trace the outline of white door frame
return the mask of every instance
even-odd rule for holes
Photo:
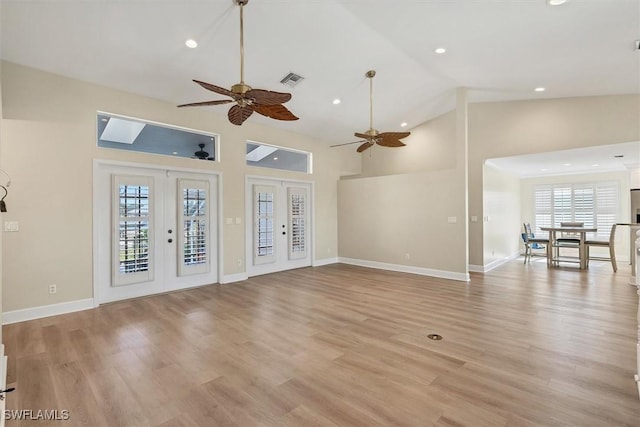
[[[217,195],[216,223],[210,226],[216,231],[217,241],[216,245],[217,259],[217,276],[218,283],[222,283],[223,274],[223,253],[222,246],[223,238],[222,215],[223,211],[222,182],[222,172],[208,170],[142,163],[138,163],[98,159],[94,159],[93,164],[93,198],[92,202],[93,208],[92,214],[93,224],[93,295],[94,307],[99,307],[100,255],[100,248],[105,238],[111,240],[111,233],[104,233],[100,228],[97,219],[100,212],[105,209],[110,212],[111,210],[111,197],[107,200],[103,200],[104,198],[99,197],[102,193],[100,186],[101,173],[100,168],[104,166],[111,167],[121,167],[145,169],[157,172],[160,171],[171,171],[216,176],[217,188],[215,188]]]
[[[304,185],[309,187],[309,211],[309,266],[312,266],[315,258],[315,217],[314,213],[315,205],[315,181],[307,180],[291,179],[276,177],[253,175],[245,175],[245,269],[248,277],[252,277],[251,270],[253,263],[253,234],[252,230],[253,226],[253,196],[252,181],[261,181],[268,184],[279,185],[283,183]]]

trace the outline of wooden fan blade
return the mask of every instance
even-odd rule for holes
[[[362,152],[366,150],[372,146],[373,144],[368,141],[365,142],[365,143],[358,147],[357,152],[361,153]]]
[[[350,142],[346,143],[338,144],[330,146],[330,148],[343,146],[348,145],[354,144],[357,143],[368,142],[366,141],[359,140],[359,141]]]
[[[280,104],[275,105],[253,105],[253,109],[260,114],[274,119],[287,121],[298,120],[298,118],[290,112],[287,108]]]
[[[384,139],[389,138],[398,140],[409,136],[411,132],[385,132],[379,134],[378,137]]]
[[[379,145],[387,147],[401,147],[407,145],[397,139],[392,139],[388,138],[390,139],[379,139],[377,142]]]
[[[372,136],[362,133],[355,132],[354,135],[359,138],[366,139],[368,140]]]
[[[179,105],[176,107],[183,107],[202,106],[207,106],[225,104],[230,103],[235,101],[231,100],[214,100],[216,101],[211,101],[199,102],[184,104]]]
[[[273,105],[282,104],[288,102],[291,98],[291,93],[283,93],[259,89],[252,89],[245,93],[244,97],[249,99],[253,99],[255,104],[264,105]]]
[[[193,80],[193,81],[201,86],[206,89],[214,92],[220,94],[228,96],[234,99],[235,100],[236,99],[238,95],[231,91],[227,89],[208,83],[194,79]]]
[[[253,111],[253,107],[249,106],[241,107],[239,105],[235,105],[229,110],[228,115],[229,121],[233,124],[240,126],[244,121],[252,115]]]

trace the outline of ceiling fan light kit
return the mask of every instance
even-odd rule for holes
[[[226,99],[191,103],[178,105],[178,107],[209,106],[225,104],[235,102],[228,112],[228,118],[231,123],[239,126],[255,112],[270,118],[288,121],[299,119],[283,105],[291,99],[291,94],[260,89],[254,89],[244,82],[244,18],[243,7],[248,4],[249,0],[234,0],[240,8],[240,82],[232,86],[230,90],[208,83],[194,79],[193,81],[205,89],[226,96],[232,99]]]

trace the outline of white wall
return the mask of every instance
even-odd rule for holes
[[[224,107],[219,113],[204,109],[177,109],[175,105],[47,73],[5,62],[2,71],[3,103],[1,166],[13,177],[10,213],[2,219],[19,221],[21,231],[4,235],[4,310],[8,311],[84,299],[92,297],[92,167],[94,159],[115,160],[175,167],[212,169],[223,173],[223,217],[244,218],[245,200],[245,175],[260,175],[295,180],[312,180],[315,184],[315,256],[317,260],[337,257],[337,183],[340,173],[359,171],[357,161],[352,165],[325,143],[305,136],[257,124],[250,119],[240,127],[229,124]],[[222,162],[201,162],[188,159],[100,148],[96,144],[96,114],[97,110],[220,134]],[[313,152],[314,170],[313,175],[245,166],[245,140],[251,140]],[[245,258],[245,225],[224,225],[223,232],[224,275],[242,274],[245,270],[244,265],[238,267],[235,260]],[[57,284],[58,293],[49,296],[46,286],[51,283]]]
[[[484,224],[484,247],[483,251],[484,263],[483,267],[489,266],[516,255],[519,251],[521,239],[520,235],[522,226],[520,210],[521,206],[521,194],[519,178],[499,170],[492,166],[485,164],[483,176],[483,217],[479,217],[478,221]]]

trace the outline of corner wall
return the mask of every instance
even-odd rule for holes
[[[469,126],[469,215],[485,216],[483,194],[483,166],[485,161],[492,158],[554,151],[567,149],[620,143],[640,140],[640,95],[619,95],[617,96],[604,96],[471,104]],[[477,222],[470,225],[470,264],[479,265],[486,265],[483,243],[485,239],[482,222]]]
[[[13,177],[10,212],[2,219],[19,221],[21,231],[4,235],[4,311],[9,311],[93,298],[92,255],[92,168],[94,159],[114,160],[172,167],[214,170],[223,173],[223,218],[245,217],[245,175],[257,175],[296,180],[306,180],[315,182],[315,261],[329,260],[337,258],[337,198],[336,183],[341,171],[359,168],[344,164],[344,159],[320,141],[301,135],[261,125],[249,119],[241,128],[228,123],[224,108],[220,114],[204,109],[178,109],[172,104],[40,71],[4,61],[2,76],[4,111],[1,154],[3,166]],[[101,148],[96,145],[96,114],[97,110],[220,134],[220,163]],[[307,174],[246,166],[246,140],[251,140],[313,152],[314,174]],[[241,275],[246,267],[236,265],[236,260],[245,258],[245,224],[223,224],[223,263],[220,267],[225,275]],[[51,282],[57,284],[58,292],[54,295],[48,295],[47,287]]]

